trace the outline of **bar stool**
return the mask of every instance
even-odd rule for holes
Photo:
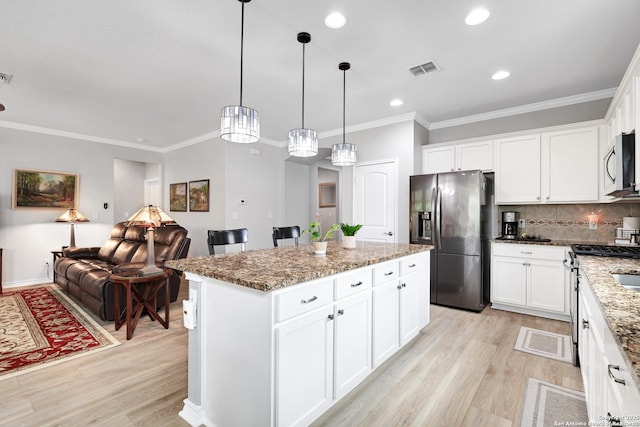
[[[273,231],[272,236],[274,247],[278,247],[278,243],[277,240],[293,238],[295,242],[295,246],[298,246],[298,240],[301,234],[300,227],[298,226],[290,226],[286,227],[273,227]]]
[[[224,230],[208,230],[208,237],[207,241],[210,255],[214,255],[215,251],[214,247],[218,245],[222,245],[241,244],[241,251],[246,251],[246,244],[248,240],[248,232],[247,228],[240,228],[242,229]]]

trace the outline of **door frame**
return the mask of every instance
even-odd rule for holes
[[[394,241],[398,244],[398,215],[399,211],[398,207],[399,187],[399,183],[398,179],[399,173],[398,169],[399,163],[399,158],[395,157],[391,158],[381,159],[363,162],[358,162],[354,167],[352,174],[352,195],[351,193],[352,201],[352,222],[354,221],[357,203],[357,199],[355,196],[357,168],[363,166],[372,166],[386,164],[390,163],[394,165],[394,175],[395,187],[393,204],[394,208],[394,218],[393,225]]]

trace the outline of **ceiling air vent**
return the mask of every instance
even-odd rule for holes
[[[410,73],[414,76],[418,76],[432,72],[438,71],[439,67],[432,61],[431,61],[409,68]]]

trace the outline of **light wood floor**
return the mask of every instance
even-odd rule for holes
[[[517,426],[522,398],[527,376],[579,390],[583,389],[579,369],[568,364],[512,350],[521,325],[566,334],[570,329],[567,323],[500,311],[487,308],[480,314],[431,305],[431,322],[414,341],[384,364],[357,388],[316,422],[313,426]],[[124,329],[113,331],[112,321],[103,325],[123,344],[113,349],[0,381],[0,426],[188,426],[178,415],[187,394],[187,331],[182,327],[181,302],[188,294],[187,284],[183,283],[178,300],[172,304],[170,329],[166,330],[146,317],[141,319],[132,340],[126,341]]]

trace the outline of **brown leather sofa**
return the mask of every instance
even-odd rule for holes
[[[114,307],[113,284],[110,279],[111,271],[120,264],[134,262],[147,263],[147,246],[144,228],[132,226],[128,227],[123,223],[119,223],[114,226],[108,239],[101,247],[92,247],[82,248],[78,247],[64,248],[62,257],[57,259],[54,265],[55,283],[103,320],[108,321],[114,320]],[[190,243],[186,229],[177,225],[155,228],[155,257],[157,263],[186,257]],[[176,301],[180,285],[181,272],[170,275],[170,302]],[[164,293],[158,292],[158,307],[164,306]]]

